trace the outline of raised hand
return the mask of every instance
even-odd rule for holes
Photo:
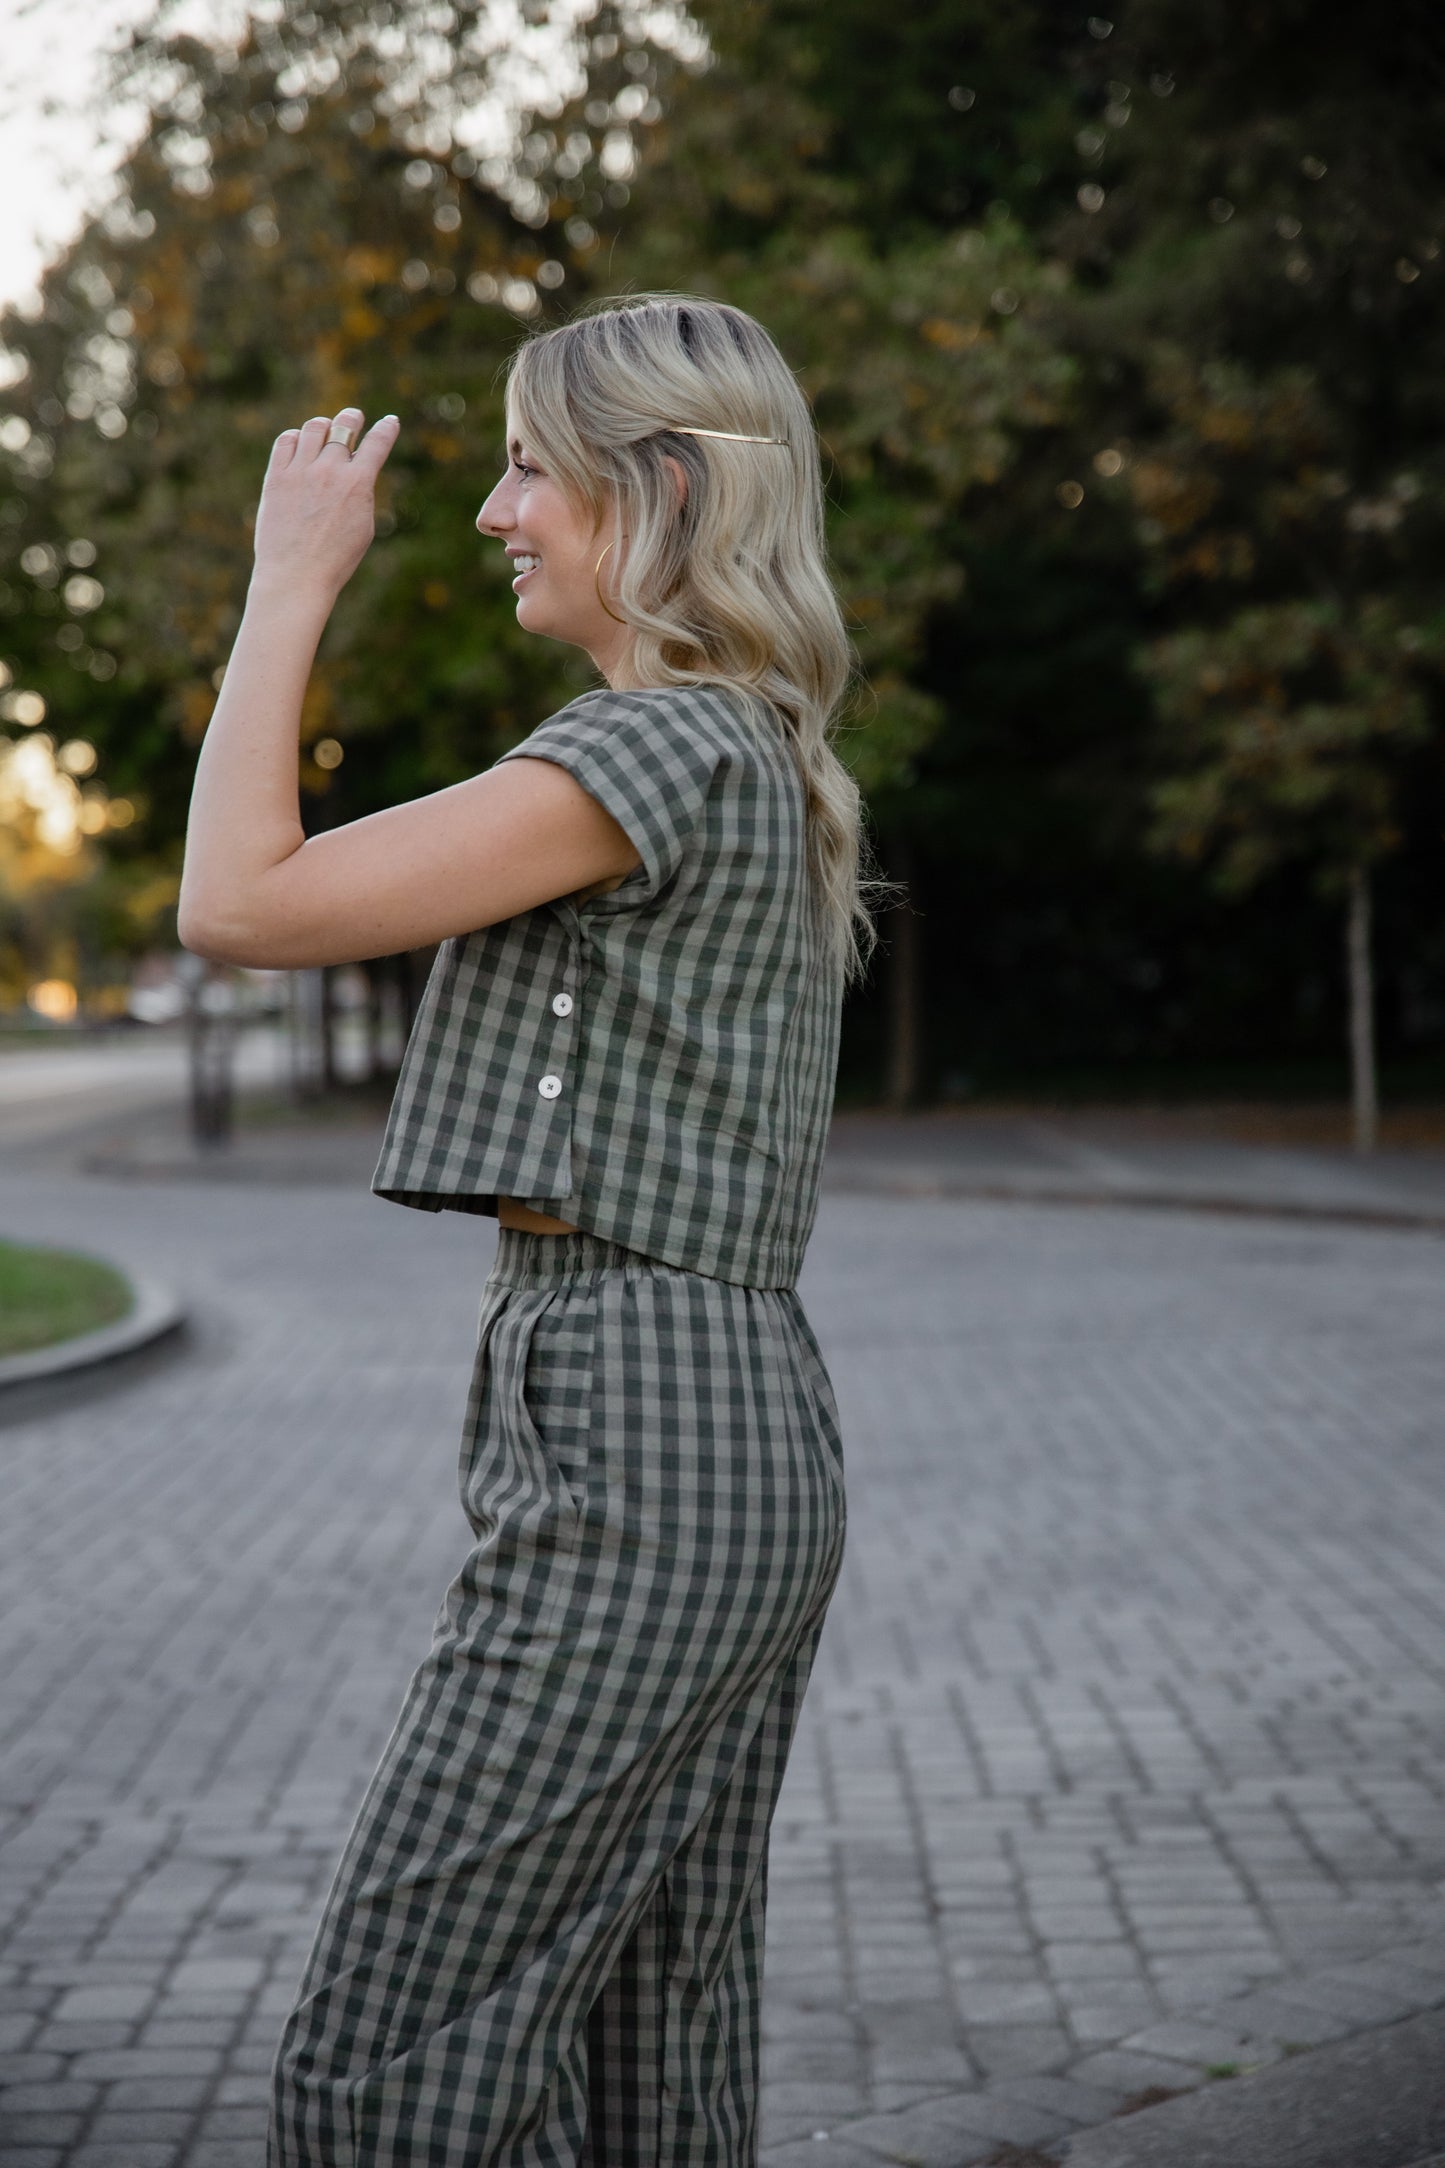
[[[359,565],[374,535],[375,481],[400,431],[397,417],[389,414],[375,423],[351,452],[342,442],[327,442],[333,424],[358,434],[364,418],[360,409],[348,406],[333,417],[313,417],[300,428],[283,431],[272,446],[255,527],[255,575],[267,584],[278,583],[291,590],[308,589],[333,600]]]

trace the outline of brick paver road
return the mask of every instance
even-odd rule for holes
[[[772,2168],[899,2159],[940,2168],[1051,2139],[1151,2085],[1180,2086],[1445,1999],[1445,1358],[1439,1237],[1164,1215],[829,1196],[803,1287],[841,1393],[850,1463],[850,1550],[775,1833],[765,2139]],[[342,1190],[52,1182],[0,1180],[5,1232],[106,1246],[183,1288],[196,1307],[193,1344],[111,1390],[0,1417],[8,1614],[0,1644],[5,1770],[0,1806],[2,2168],[259,2168],[266,2066],[335,1853],[466,1536],[452,1484],[472,1320],[491,1245],[484,1223],[403,1213]]]

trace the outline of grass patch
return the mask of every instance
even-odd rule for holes
[[[24,1247],[0,1242],[0,1357],[22,1353],[71,1338],[117,1320],[132,1308],[132,1289],[120,1273],[98,1260],[61,1251]]]

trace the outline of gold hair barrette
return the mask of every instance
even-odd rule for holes
[[[667,425],[671,433],[680,433],[700,437],[752,443],[783,445],[788,441],[782,437],[751,435],[743,433],[681,425]]]

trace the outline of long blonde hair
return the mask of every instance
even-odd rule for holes
[[[818,439],[804,395],[768,333],[742,310],[711,300],[657,293],[611,303],[528,339],[513,358],[508,383],[509,428],[532,442],[566,495],[601,523],[612,506],[616,538],[628,544],[610,605],[634,630],[629,673],[638,686],[725,684],[786,734],[805,789],[809,862],[824,942],[850,979],[860,973],[874,944],[858,786],[833,746],[836,716],[850,677],[852,657],[840,607],[827,573]],[[776,445],[680,433],[681,427],[784,440]],[[683,503],[664,460],[678,462],[688,481]]]

